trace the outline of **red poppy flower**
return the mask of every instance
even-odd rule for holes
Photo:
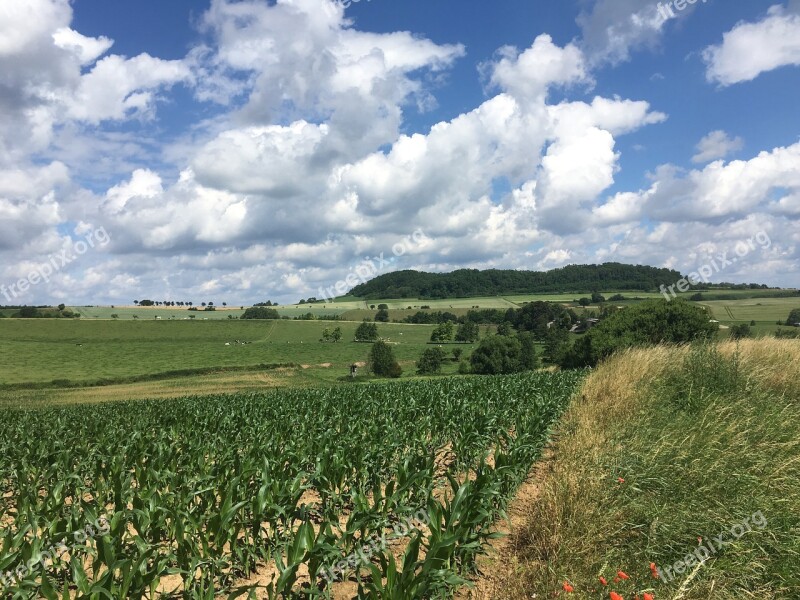
[[[625,481],[625,479],[621,477],[620,477],[617,479],[618,483],[624,483]]]
[[[620,595],[615,592],[611,591],[613,592],[610,592],[610,600],[624,600],[624,598]]]
[[[626,573],[622,571],[618,571],[617,574],[617,576],[621,579],[625,580],[629,580],[630,578]]]
[[[607,586],[607,581],[604,577],[600,576],[599,579],[600,583],[604,586]]]
[[[644,593],[643,598],[643,600],[654,600],[654,596],[652,594],[648,593]]]
[[[651,562],[650,564],[650,568],[651,572],[653,578],[658,579],[659,575],[658,570],[655,563]]]
[[[563,585],[563,590],[566,592],[570,593],[574,592],[574,588],[569,583],[565,581]]]

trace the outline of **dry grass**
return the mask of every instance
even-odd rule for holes
[[[800,341],[763,339],[721,344],[716,350],[698,351],[681,346],[631,350],[618,355],[596,369],[586,381],[581,394],[565,416],[555,441],[555,455],[540,472],[534,499],[521,497],[515,505],[526,513],[487,570],[492,572],[470,596],[474,598],[547,598],[560,591],[565,580],[575,588],[573,598],[608,598],[609,589],[599,584],[603,575],[626,599],[647,592],[658,598],[800,598],[800,416]],[[698,547],[697,536],[715,536],[760,509],[768,520],[768,527],[737,540],[690,575],[692,568],[669,583],[652,578],[648,564],[670,566]],[[612,582],[619,569],[631,575],[631,581]]]

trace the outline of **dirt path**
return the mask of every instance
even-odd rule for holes
[[[525,482],[519,488],[508,509],[508,519],[497,524],[497,530],[508,535],[494,541],[488,555],[478,561],[480,574],[472,588],[462,588],[455,596],[456,600],[509,600],[513,598],[530,598],[529,594],[522,597],[518,592],[513,594],[507,587],[508,575],[518,570],[520,562],[518,555],[526,546],[525,529],[530,520],[531,509],[538,500],[540,493],[540,480],[551,468],[551,464],[555,451],[555,444],[551,442],[545,449],[541,458],[534,466]]]

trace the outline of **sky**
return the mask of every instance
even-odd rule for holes
[[[637,0],[139,0],[0,0],[0,304],[128,304],[140,299],[246,304],[269,300],[287,302],[342,293],[369,275],[407,268],[441,273],[459,268],[547,270],[573,264],[620,262],[698,272],[712,282],[758,282],[787,288],[800,285],[800,0],[676,0],[661,3]]]

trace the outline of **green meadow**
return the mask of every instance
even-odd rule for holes
[[[304,376],[317,378],[321,382],[332,382],[347,376],[351,364],[365,361],[371,345],[352,341],[358,322],[299,321],[287,320],[267,321],[219,320],[199,321],[26,319],[0,319],[0,358],[4,366],[0,378],[0,389],[12,390],[16,399],[28,389],[47,387],[57,388],[128,383],[159,378],[185,378],[240,370],[244,373],[287,366],[304,371]],[[393,345],[395,353],[407,376],[413,375],[415,362],[428,345],[433,325],[379,324],[379,335]],[[324,343],[320,341],[323,329],[342,327],[343,337],[339,343]],[[457,344],[465,354],[469,354],[473,346]]]

